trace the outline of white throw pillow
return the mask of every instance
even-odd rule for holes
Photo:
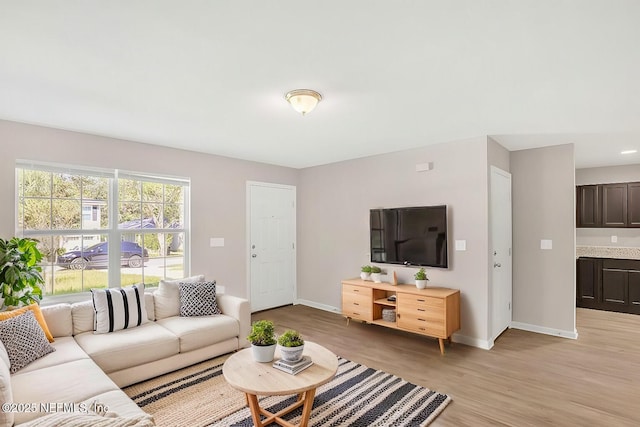
[[[170,280],[161,280],[158,289],[154,292],[155,312],[156,319],[161,319],[178,316],[180,315],[180,300],[179,283],[183,282],[200,282],[204,281],[204,275],[198,275],[182,279]]]
[[[91,289],[95,314],[95,326],[94,333],[99,334],[113,332],[118,330],[134,328],[149,321],[145,305],[144,288],[144,284],[138,284],[133,286],[124,288]]]

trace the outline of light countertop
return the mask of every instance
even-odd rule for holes
[[[581,257],[607,258],[640,260],[640,247],[617,247],[595,246],[576,246],[576,258]]]

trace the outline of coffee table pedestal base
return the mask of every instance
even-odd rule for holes
[[[308,426],[309,419],[313,405],[316,389],[314,388],[299,394],[296,402],[288,407],[274,414],[260,407],[258,401],[257,395],[246,393],[247,403],[250,409],[255,427],[264,427],[274,422],[279,425],[285,427],[296,427],[297,426],[281,418],[283,416],[302,406],[303,410],[300,423],[298,427],[306,427]],[[263,415],[267,418],[261,421],[261,415]]]

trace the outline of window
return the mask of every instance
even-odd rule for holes
[[[39,250],[44,254],[43,270],[47,294],[52,295],[81,292],[94,288],[128,285],[141,282],[148,286],[156,285],[162,278],[179,278],[185,276],[188,257],[188,206],[189,180],[111,170],[95,170],[19,162],[16,168],[17,214],[17,235],[39,239]]]

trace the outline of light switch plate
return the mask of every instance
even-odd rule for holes
[[[224,247],[225,243],[224,242],[224,238],[210,238],[210,247]]]
[[[543,250],[551,250],[552,248],[552,240],[548,239],[542,239],[540,244],[540,248]]]
[[[617,243],[618,241],[618,237],[614,235],[612,235],[611,238],[611,243]]]
[[[458,251],[466,251],[466,240],[455,240],[455,250]]]

